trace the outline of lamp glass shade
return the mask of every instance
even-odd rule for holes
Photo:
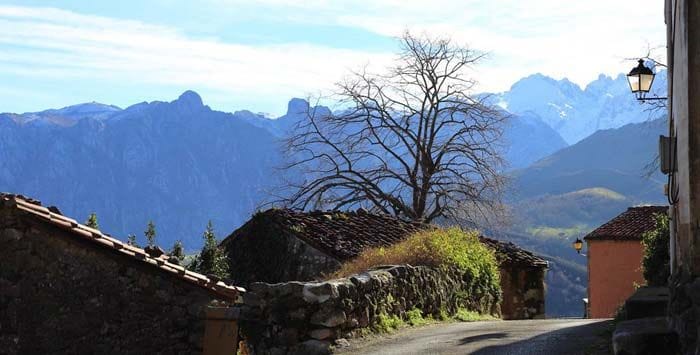
[[[578,252],[582,251],[583,243],[580,239],[576,239],[576,241],[574,241],[572,245],[573,245],[574,249]]]
[[[631,91],[636,94],[643,93],[648,93],[651,89],[655,75],[653,71],[649,68],[644,65],[644,61],[640,59],[637,66],[632,69],[627,76]]]
[[[649,92],[651,88],[654,78],[655,74],[640,74],[639,77],[639,90],[643,92]]]
[[[627,78],[630,86],[631,92],[636,93],[640,91],[640,87],[639,82],[640,84],[640,79],[638,75],[629,76],[628,74]]]

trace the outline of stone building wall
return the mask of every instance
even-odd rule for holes
[[[292,280],[301,281],[308,281],[317,279],[321,274],[333,272],[339,268],[341,264],[338,260],[318,250],[307,243],[266,221],[254,218],[236,232],[237,236],[228,238],[222,245],[226,252],[228,257],[231,276],[237,285],[246,286],[253,282],[263,282],[274,283]]]
[[[364,329],[375,326],[381,317],[396,315],[406,320],[406,310],[419,309],[425,315],[439,316],[441,312],[452,315],[460,308],[499,315],[499,295],[476,295],[465,289],[464,275],[457,271],[446,271],[423,267],[401,266],[386,266],[346,278],[322,282],[291,282],[276,284],[252,283],[244,297],[244,304],[241,309],[241,335],[254,354],[326,354],[330,347],[358,334]]]
[[[545,282],[546,268],[502,265],[500,268],[500,278],[503,295],[503,299],[500,306],[503,319],[545,319],[545,295],[546,297]]]
[[[204,328],[203,307],[215,297],[206,290],[164,272],[154,266],[94,245],[47,224],[32,223],[0,209],[0,354],[88,353],[99,354],[200,354]]]
[[[668,51],[670,80],[669,81],[670,112],[673,120],[672,128],[677,139],[677,171],[671,191],[678,190],[678,200],[671,210],[671,257],[672,273],[669,285],[670,291],[669,316],[671,327],[678,333],[682,354],[700,354],[700,343],[697,338],[700,331],[700,186],[700,174],[700,2],[693,0],[666,0],[667,47]]]

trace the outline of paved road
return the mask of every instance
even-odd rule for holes
[[[607,342],[609,341],[606,330],[610,328],[610,320],[558,319],[545,320],[499,321],[439,324],[416,328],[404,329],[390,336],[367,340],[358,340],[352,343],[351,347],[335,352],[339,354],[387,355],[440,354],[477,354],[481,355],[494,354],[535,354],[539,355],[558,354],[608,354]]]

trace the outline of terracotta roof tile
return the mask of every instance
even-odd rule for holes
[[[0,206],[12,207],[44,222],[68,232],[77,238],[91,241],[95,247],[105,247],[117,253],[128,256],[134,259],[151,265],[176,277],[187,281],[210,291],[228,300],[236,300],[240,292],[245,292],[244,288],[228,285],[223,282],[212,280],[203,275],[190,271],[179,265],[168,262],[166,257],[152,258],[142,249],[130,245],[97,230],[81,224],[75,220],[50,211],[48,207],[43,207],[39,201],[16,194],[0,193]]]
[[[643,233],[655,229],[655,214],[667,213],[669,207],[665,206],[640,206],[631,208],[594,230],[583,238],[587,240],[640,240]]]
[[[411,234],[433,226],[412,222],[407,222],[392,216],[371,214],[363,210],[346,212],[334,211],[319,211],[305,212],[287,209],[270,209],[256,215],[252,219],[263,219],[266,225],[271,225],[282,233],[292,234],[319,250],[341,261],[349,260],[356,257],[365,249],[373,247],[389,246],[399,242]],[[505,243],[483,237],[482,242],[495,249],[501,260],[537,266],[547,266],[545,261],[511,243]],[[225,244],[230,240],[246,229],[245,224],[225,239],[221,244]]]

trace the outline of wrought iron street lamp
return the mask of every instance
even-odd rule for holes
[[[580,254],[581,251],[583,247],[583,242],[581,239],[577,238],[572,244],[575,250]]]
[[[637,100],[643,101],[652,100],[666,100],[666,97],[645,97],[651,89],[655,76],[653,70],[645,66],[643,58],[638,60],[638,65],[631,70],[627,75],[627,79],[629,83],[631,91],[636,95]]]

